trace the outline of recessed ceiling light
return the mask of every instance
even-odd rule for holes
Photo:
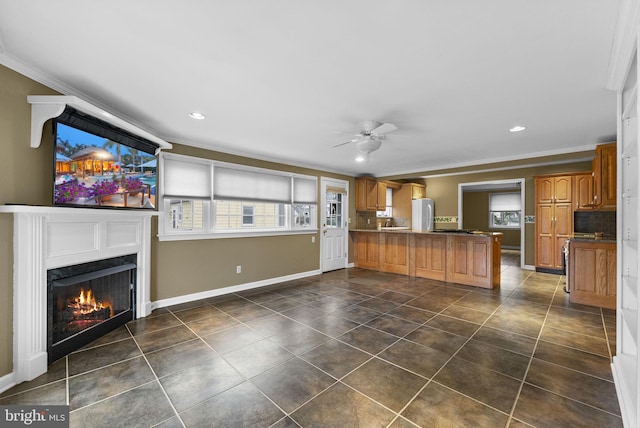
[[[358,155],[355,159],[356,162],[364,162],[366,161],[366,157],[364,155],[360,154],[358,154]]]
[[[509,132],[520,132],[526,129],[526,127],[524,126],[518,125],[509,129]]]
[[[189,117],[190,117],[197,120],[202,120],[206,118],[207,117],[203,114],[198,112],[191,112],[190,114],[189,112]]]

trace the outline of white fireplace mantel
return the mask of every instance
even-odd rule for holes
[[[13,367],[14,383],[31,380],[47,371],[47,270],[67,266],[131,254],[137,254],[136,317],[143,317],[151,313],[150,288],[150,265],[151,217],[159,214],[150,210],[119,210],[34,206],[8,205],[0,207],[0,213],[13,214],[14,220],[13,335]]]

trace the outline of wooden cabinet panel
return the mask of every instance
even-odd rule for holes
[[[593,185],[593,172],[585,172],[585,173],[574,175],[573,194],[573,205],[576,210],[594,210]]]
[[[380,239],[381,243],[379,248],[380,256],[380,271],[409,275],[409,234],[404,233],[400,234],[392,233],[380,233]]]
[[[377,185],[376,192],[377,190],[376,201],[376,209],[382,211],[386,209],[386,199],[387,187],[386,183],[382,182],[378,182]]]
[[[536,203],[541,204],[549,204],[553,203],[554,193],[554,177],[543,177],[535,179],[535,187]]]
[[[447,235],[426,235],[415,235],[414,249],[415,253],[414,256],[415,276],[437,280],[445,281],[446,275],[446,258],[447,250],[446,246],[447,240]]]
[[[367,180],[358,178],[356,181],[356,211],[367,211]]]
[[[400,218],[407,219],[407,224],[411,225],[412,217],[412,199],[421,199],[426,197],[426,186],[415,183],[403,183],[399,189],[393,191],[393,216],[396,218]]]
[[[489,263],[493,255],[489,240],[478,240],[472,237],[453,236],[452,239],[453,261],[451,268],[449,279],[452,282],[485,287],[491,287],[492,280],[491,273],[491,264]]]
[[[572,194],[574,175],[560,176],[536,177],[535,182],[536,207],[535,234],[536,238],[535,245],[535,264],[537,268],[560,270],[564,265],[562,248],[565,242],[573,233],[573,213]]]
[[[371,211],[384,210],[386,206],[386,183],[376,181],[376,179],[369,177],[361,177],[356,179],[356,211]]]
[[[364,232],[362,233],[356,233],[354,237],[354,262],[355,266],[367,269],[378,269],[379,265],[379,233],[372,233]]]
[[[616,209],[617,201],[616,197],[617,189],[617,143],[599,144],[596,148],[596,156],[593,160],[592,164],[593,174],[593,184],[594,202],[597,209],[611,210]]]
[[[569,249],[569,270],[568,274],[570,295],[570,301],[575,303],[615,309],[616,305],[616,243],[583,242],[571,241]]]
[[[563,176],[559,177],[556,177],[554,181],[555,190],[554,195],[554,203],[571,203],[572,199],[572,184],[573,180],[572,176]]]
[[[615,209],[617,202],[616,198],[617,186],[617,152],[616,143],[611,143],[598,146],[599,151],[601,180],[601,208],[606,209]]]

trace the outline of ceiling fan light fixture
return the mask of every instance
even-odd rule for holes
[[[201,120],[205,119],[206,117],[203,113],[197,112],[190,112],[189,115],[192,119]]]

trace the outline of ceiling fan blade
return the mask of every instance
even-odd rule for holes
[[[396,127],[396,126],[390,123],[383,123],[383,124],[377,127],[370,132],[373,134],[377,134],[379,135],[391,132],[399,128]]]
[[[359,140],[356,139],[352,140],[337,144],[333,146],[332,147],[332,148],[336,148],[344,145],[358,141]]]

